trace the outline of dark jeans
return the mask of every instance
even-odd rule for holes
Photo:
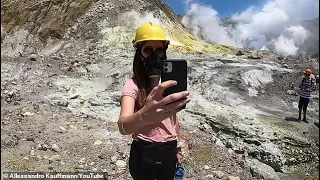
[[[309,99],[307,98],[300,97],[298,108],[299,106],[299,109],[303,109],[304,112],[306,112],[309,102]]]
[[[174,180],[174,175],[176,168],[177,159],[176,155],[177,141],[173,141],[161,143],[153,143],[140,140],[139,141],[133,140],[130,151],[129,166],[130,174],[134,180]]]

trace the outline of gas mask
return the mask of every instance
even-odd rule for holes
[[[144,64],[147,70],[148,74],[149,77],[152,78],[160,77],[161,71],[161,67],[163,59],[164,61],[164,56],[160,57],[156,52],[155,50],[154,52],[153,51],[148,57],[144,59]]]

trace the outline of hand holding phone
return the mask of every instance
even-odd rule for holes
[[[143,108],[142,108],[137,112],[139,117],[142,122],[141,126],[149,125],[161,122],[165,119],[174,115],[178,112],[182,110],[181,107],[188,103],[189,103],[190,99],[188,97],[189,94],[186,92],[182,92],[173,94],[166,97],[163,97],[163,92],[167,89],[171,87],[176,86],[176,82],[174,81],[170,81],[170,80],[162,83],[158,86],[154,87],[148,96],[146,100],[146,102]]]
[[[177,82],[177,84],[178,85],[167,88],[164,92],[163,95],[165,97],[171,94],[180,92],[188,90],[187,89],[187,61],[185,60],[176,59],[174,60],[168,60],[168,59],[163,61],[161,69],[161,82],[164,82],[169,80],[173,80]],[[185,105],[181,108],[183,109],[187,106]]]

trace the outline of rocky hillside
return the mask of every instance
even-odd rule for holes
[[[140,0],[120,1],[116,0],[26,1],[11,0],[1,2],[1,156],[1,171],[90,171],[103,172],[110,179],[130,179],[127,166],[131,140],[130,136],[121,136],[117,129],[116,122],[120,111],[119,98],[123,84],[131,75],[134,52],[131,43],[136,28],[143,23],[151,20],[162,24],[171,42],[168,54],[169,58],[182,58],[187,60],[189,68],[188,86],[192,99],[187,108],[179,114],[182,121],[183,150],[186,154],[184,164],[187,170],[187,179],[319,179],[319,127],[319,93],[315,92],[308,111],[308,123],[296,123],[298,98],[296,90],[305,68],[312,68],[319,79],[319,62],[312,59],[298,59],[278,55],[270,52],[241,50],[232,47],[210,44],[191,34],[180,24],[181,17],[176,16],[169,7],[159,0]]]
[[[10,1],[2,1],[2,25],[6,33],[19,36],[26,41],[32,41],[34,38],[27,34],[29,33],[37,38],[41,43],[34,51],[42,50],[43,43],[46,45],[51,41],[56,42],[71,37],[81,41],[96,41],[102,37],[105,33],[111,33],[114,38],[108,39],[119,46],[131,47],[132,37],[136,28],[140,25],[154,18],[159,19],[164,26],[167,34],[172,42],[170,48],[188,51],[206,51],[217,52],[222,51],[231,52],[233,48],[222,46],[209,44],[190,34],[183,28],[178,20],[179,19],[168,6],[159,0],[141,1],[101,1],[94,0],[86,1],[82,0],[66,1]],[[137,12],[147,12],[143,15]],[[101,31],[97,32],[100,27]],[[147,14],[152,11],[154,13]],[[29,32],[22,32],[25,30]]]

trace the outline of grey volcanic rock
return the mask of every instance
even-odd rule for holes
[[[6,32],[2,25],[1,23],[1,44],[4,39],[6,35]]]
[[[262,163],[255,159],[248,159],[247,162],[250,168],[250,170],[253,176],[259,178],[267,180],[277,180],[281,179],[279,177],[276,173],[274,169],[269,166]]]
[[[232,176],[242,179],[249,179],[264,178],[276,178],[274,170],[283,172],[283,176],[298,173],[314,172],[313,177],[319,172],[314,164],[318,162],[319,150],[319,130],[318,126],[319,108],[318,101],[312,100],[308,109],[308,123],[299,123],[294,120],[297,115],[297,96],[288,95],[286,90],[295,90],[301,79],[301,72],[307,67],[312,67],[315,74],[319,74],[317,61],[299,60],[292,57],[280,57],[270,52],[258,51],[253,53],[245,50],[240,50],[246,55],[260,57],[251,59],[246,56],[237,56],[234,48],[209,44],[197,37],[192,36],[179,22],[179,17],[174,14],[168,6],[157,0],[107,1],[81,1],[3,1],[1,5],[3,18],[2,27],[6,35],[1,44],[1,107],[2,153],[4,157],[2,171],[42,171],[47,168],[49,157],[56,153],[59,160],[51,161],[50,169],[73,172],[77,170],[107,172],[110,179],[126,179],[131,176],[124,169],[128,160],[131,137],[119,135],[117,121],[120,110],[120,96],[123,85],[132,75],[132,64],[134,52],[131,42],[134,36],[134,31],[142,21],[153,19],[161,23],[171,39],[171,44],[168,50],[168,58],[186,59],[188,63],[188,88],[191,100],[186,109],[178,113],[180,117],[188,152],[185,162],[188,169],[188,179],[197,179],[211,174],[203,170],[204,164],[214,171],[222,171],[225,177]],[[37,150],[37,144],[58,144],[61,151],[56,152]],[[32,137],[33,141],[23,141],[19,137]],[[91,161],[78,164],[84,158]],[[121,157],[118,162],[111,157]],[[29,60],[31,54],[35,54],[33,60]],[[94,145],[98,138],[102,143]],[[33,151],[33,155],[21,161]],[[315,98],[320,93],[314,92]],[[244,167],[251,166],[251,171]]]

